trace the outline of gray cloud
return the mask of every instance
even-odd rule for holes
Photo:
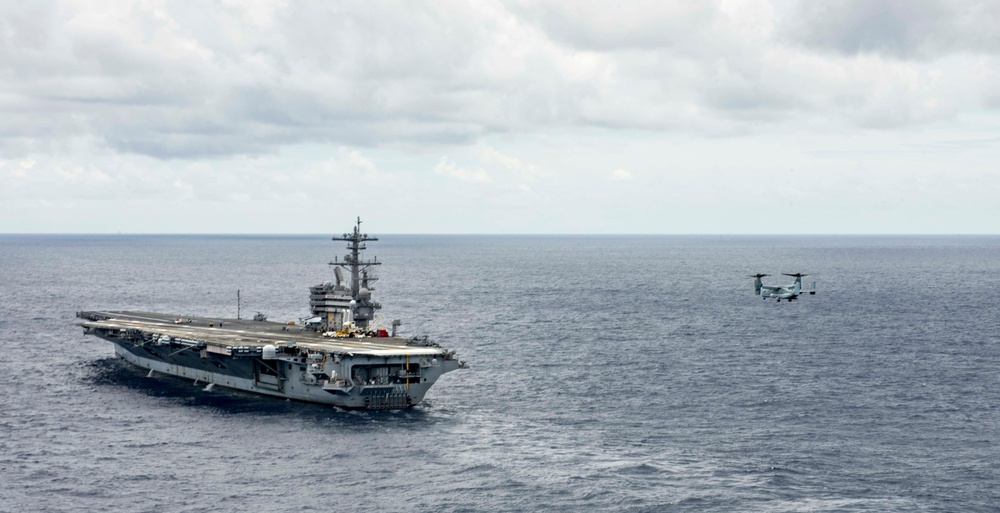
[[[623,2],[606,2],[598,0],[580,0],[572,2],[547,1],[535,2],[522,1],[509,4],[523,19],[538,26],[552,38],[572,47],[593,51],[640,49],[657,49],[674,47],[693,46],[702,41],[721,14],[713,3],[695,0],[685,0],[678,2],[665,2],[654,0],[642,0]]]
[[[810,47],[838,52],[844,54],[874,53],[900,58],[931,58],[952,52],[1000,53],[1000,33],[996,29],[1000,24],[1000,4],[987,0],[850,0],[835,2],[819,2],[804,0],[797,2],[785,18],[780,28],[785,37]]]
[[[277,6],[263,16],[214,4],[167,4],[163,12],[145,3],[103,10],[55,4],[15,4],[1,14],[3,68],[0,72],[7,121],[0,121],[0,134],[10,133],[0,148],[14,148],[14,135],[50,139],[96,135],[116,150],[165,157],[194,157],[240,153],[266,153],[283,144],[327,140],[362,145],[388,140],[467,144],[492,126],[508,124],[503,120],[492,121],[474,110],[476,90],[492,96],[512,83],[492,73],[481,54],[492,29],[483,34],[477,28],[492,24],[488,13],[479,13],[462,4],[439,6],[434,10],[401,4],[374,6],[327,4]]]
[[[307,143],[374,145],[466,145],[492,134],[589,127],[725,134],[762,130],[762,126],[830,119],[867,127],[895,127],[948,117],[963,108],[963,102],[996,98],[990,60],[982,66],[981,82],[963,80],[969,72],[960,69],[937,80],[927,60],[912,65],[852,57],[858,52],[930,56],[962,50],[988,52],[997,47],[994,32],[965,30],[973,22],[986,26],[1000,9],[984,4],[873,2],[799,3],[775,16],[766,0],[738,2],[635,2],[618,4],[568,2],[302,3],[152,3],[95,5],[51,2],[6,2],[0,13],[0,150],[9,156],[49,147],[87,144],[164,159],[269,154],[284,146]]]

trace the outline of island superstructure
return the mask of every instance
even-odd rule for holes
[[[348,254],[332,262],[335,279],[309,288],[312,318],[301,324],[269,322],[260,314],[253,320],[209,318],[129,311],[77,311],[85,332],[111,342],[117,355],[134,365],[149,370],[151,376],[158,372],[255,393],[352,409],[396,409],[417,405],[440,375],[466,366],[454,354],[425,338],[399,338],[396,333],[400,321],[392,321],[390,328],[377,326],[375,313],[382,305],[372,299],[373,268],[382,262],[362,258],[366,242],[379,240],[361,232],[360,217],[352,232],[332,240],[347,242]],[[350,274],[350,285],[344,283],[343,269]]]

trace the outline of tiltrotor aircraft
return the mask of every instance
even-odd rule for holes
[[[792,274],[786,273],[781,274],[795,278],[794,283],[784,286],[771,286],[763,285],[761,278],[768,276],[768,274],[760,274],[750,275],[755,279],[754,286],[755,294],[761,296],[765,300],[770,297],[776,298],[779,303],[783,299],[790,301],[797,299],[799,295],[807,293],[815,296],[815,282],[813,282],[810,290],[802,290],[801,278],[808,274],[796,273]]]

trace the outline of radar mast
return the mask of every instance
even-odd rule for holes
[[[359,216],[353,233],[345,233],[339,237],[332,237],[333,241],[348,241],[347,249],[351,252],[345,255],[342,262],[336,259],[328,265],[337,266],[349,271],[351,275],[351,295],[354,300],[359,300],[361,289],[366,288],[370,291],[375,289],[369,287],[368,283],[378,280],[373,273],[369,272],[369,268],[381,264],[376,258],[367,261],[361,260],[361,252],[366,249],[365,241],[378,241],[378,238],[372,237],[360,231],[361,220]]]

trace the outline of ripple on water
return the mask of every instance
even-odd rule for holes
[[[116,359],[107,343],[81,335],[72,313],[83,308],[129,308],[230,316],[234,287],[275,318],[300,317],[304,288],[324,274],[331,248],[326,237],[45,237],[1,239],[3,298],[0,303],[0,474],[0,511],[203,511],[208,503],[236,510],[299,511],[343,505],[381,511],[985,511],[999,503],[1000,457],[995,431],[1000,397],[1000,321],[987,313],[1000,308],[1000,238],[782,237],[385,237],[376,252],[384,264],[379,292],[387,318],[403,318],[408,334],[429,333],[472,364],[471,370],[446,374],[419,407],[397,412],[358,412],[268,399],[164,376],[151,378]],[[791,304],[761,301],[748,293],[747,273],[796,269],[815,274],[822,292]]]

